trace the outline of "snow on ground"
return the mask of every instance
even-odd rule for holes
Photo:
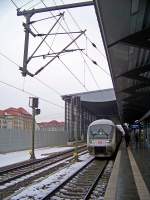
[[[57,172],[45,179],[39,183],[37,183],[28,187],[24,190],[18,194],[14,196],[9,198],[11,200],[26,200],[31,199],[36,200],[40,200],[53,190],[55,187],[59,185],[67,179],[70,175],[74,173],[93,158],[93,157],[87,154],[80,157],[80,162],[77,162]]]
[[[37,170],[31,173],[24,176],[18,178],[2,185],[0,185],[0,190],[6,189],[7,188],[15,184],[21,184],[19,183],[26,180],[27,182],[29,178],[34,176],[43,172],[51,169],[56,167],[57,166],[62,163],[66,163],[66,165],[69,164],[67,165],[71,164],[69,162],[70,158],[65,158],[67,159],[64,159],[58,162],[51,165],[47,165],[49,166],[43,168],[39,170]]]
[[[12,164],[24,161],[30,159],[30,157],[29,150],[23,150],[25,151],[12,152],[10,153],[0,154],[0,167],[2,167]],[[57,147],[49,148],[51,147],[47,147],[43,148],[35,149],[35,154],[36,158],[40,158],[50,155],[48,154],[59,152],[66,151],[73,148],[74,147]]]

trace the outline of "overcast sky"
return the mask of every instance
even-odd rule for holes
[[[84,55],[84,60],[79,51],[70,52],[59,56],[60,58],[66,66],[63,65],[58,58],[57,58],[36,76],[32,78],[28,76],[22,77],[19,67],[9,61],[0,54],[0,89],[1,93],[0,104],[0,109],[5,109],[9,107],[24,107],[27,111],[32,112],[28,105],[29,97],[30,95],[23,91],[26,91],[40,98],[39,103],[39,107],[41,110],[41,114],[35,118],[38,122],[45,121],[49,121],[53,119],[64,121],[64,102],[61,98],[61,95],[102,89],[108,88],[112,88],[112,84],[110,76],[101,70],[100,66],[109,73],[109,70],[106,58],[100,52],[105,54],[98,24],[93,6],[88,6],[90,7],[69,9],[70,12],[77,24],[72,19],[69,13],[65,10],[64,18],[60,21],[61,25],[57,24],[51,33],[58,32],[64,32],[63,26],[67,30],[76,31],[80,31],[79,27],[83,30],[87,29],[86,34],[89,39],[97,45],[98,51],[94,48],[83,34],[77,41],[78,47],[74,44],[67,49],[75,49],[79,48],[84,49],[84,51],[90,57],[97,62],[100,67],[95,65]],[[25,22],[24,16],[17,16],[16,8],[11,0],[1,0],[0,3],[1,10],[0,11],[0,53],[5,55],[16,63],[22,67],[24,46],[24,29],[21,22]],[[47,42],[56,53],[72,41],[68,35],[57,35],[56,37],[52,36],[48,36]],[[18,8],[27,3],[29,3],[21,9],[40,8],[45,7],[40,0],[13,0]],[[56,17],[33,24],[36,29],[40,33],[47,33],[50,28],[52,27],[56,20]],[[49,58],[44,59],[42,58],[33,58],[28,66],[28,70],[33,73],[51,59]],[[29,57],[40,42],[42,38],[30,36],[29,49]],[[44,42],[40,49],[36,53],[35,55],[46,54],[50,51],[48,47]],[[51,12],[35,15],[30,19],[35,20],[52,16]],[[44,2],[47,6],[51,6],[62,3],[62,0],[45,0]],[[65,3],[78,2],[79,1],[64,0]],[[40,83],[39,80],[48,85],[48,88]],[[57,11],[52,13],[57,16],[61,11]],[[74,38],[80,34],[73,34]],[[94,77],[94,80],[90,72],[91,70]],[[75,79],[71,73],[75,74]],[[51,102],[57,105],[51,104]]]

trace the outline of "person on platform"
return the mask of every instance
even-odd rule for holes
[[[125,136],[124,135],[125,138],[126,146],[127,148],[130,142],[130,138],[129,131],[127,126],[124,126]]]
[[[136,129],[134,135],[135,133],[135,143],[136,147],[138,147],[139,137],[139,131],[140,130]]]

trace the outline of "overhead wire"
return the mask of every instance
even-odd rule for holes
[[[18,9],[19,8],[16,3],[12,0],[10,0],[14,6]]]
[[[72,19],[74,23],[75,23],[79,30],[83,30],[81,28],[73,16],[69,10],[68,8],[67,11]],[[84,34],[87,40],[91,42],[89,43],[93,44],[91,45],[94,46],[96,49],[97,47],[88,37],[86,33]],[[62,0],[61,1],[64,5],[64,1]],[[101,52],[101,51],[99,52],[106,58]],[[56,4],[55,0],[52,1],[55,2],[55,6]],[[82,51],[81,53],[83,53]],[[68,25],[67,24],[67,26],[68,26]],[[87,55],[87,52],[86,53]]]
[[[90,71],[91,74],[94,80],[96,85],[97,85],[98,88],[101,88],[96,80],[92,71],[90,67],[84,58],[84,61],[86,65]],[[86,39],[86,55],[87,53],[87,37]]]
[[[110,74],[108,74],[108,72],[103,69],[99,64],[98,66],[98,63],[92,59],[87,55],[87,53],[85,54],[84,52],[80,52],[81,54],[84,53],[89,59],[90,60],[91,60],[93,64],[97,65],[100,69],[108,75],[110,76]],[[72,15],[69,10],[67,10],[72,19],[78,28],[81,30],[80,26],[79,25],[75,19]],[[91,74],[94,79],[95,82],[98,87],[99,87],[97,82],[88,65],[88,68]],[[90,41],[90,42],[92,45],[93,46],[96,48],[96,46],[87,36],[86,34],[86,36],[87,40]],[[50,49],[52,50],[51,48],[52,44],[50,47],[49,45],[46,41],[45,42]],[[44,4],[43,0],[41,0],[41,1],[45,7],[47,7],[45,3]],[[37,33],[38,33],[38,32],[33,25],[32,26]],[[16,4],[12,1],[14,5],[18,8]],[[63,4],[65,3],[63,2],[65,1],[61,0]],[[68,30],[70,30],[67,24],[66,24],[68,28]],[[56,4],[55,0],[53,0],[55,4]],[[84,61],[86,64],[88,63],[84,60]],[[100,53],[104,56],[101,52],[100,50]],[[58,24],[61,26],[61,23]],[[31,2],[30,0],[28,3]],[[77,47],[79,47],[78,44]],[[65,28],[64,30],[66,31]],[[52,43],[53,44],[54,40]],[[70,37],[70,34],[69,35]]]
[[[54,91],[52,92],[54,92],[60,96],[63,95],[55,89],[51,87],[47,84],[38,78],[36,77],[34,77],[36,80],[48,88],[52,90]]]
[[[82,53],[84,52],[80,51],[80,54],[83,60],[84,60],[84,65],[85,63],[87,67],[96,85],[100,90],[100,87],[97,81],[96,80],[94,75],[92,71],[86,61]],[[64,22],[69,32],[70,32],[70,29],[66,21],[65,22],[65,18],[64,17]],[[72,41],[74,38],[72,34],[68,34]],[[77,47],[78,49],[79,47],[79,46],[77,42],[76,41],[74,42]],[[53,0],[54,4],[57,6],[56,2],[54,1],[56,0]],[[65,32],[67,32],[64,27],[63,28]],[[84,79],[84,83],[85,85],[85,81]],[[78,29],[81,30],[81,29],[82,28]],[[72,17],[71,13],[70,14]],[[67,10],[68,12],[68,9]]]
[[[92,44],[93,47],[97,49],[102,56],[106,59],[106,57],[97,46],[95,43],[90,40],[86,33],[85,32],[85,36],[86,36],[88,41]],[[67,11],[75,24],[80,31],[81,29],[80,25],[79,25],[74,17],[69,10],[68,8]],[[61,1],[64,5],[64,1],[62,0]],[[52,0],[54,1],[56,0]]]
[[[58,58],[60,61],[60,63],[61,61],[63,65],[69,70],[72,75],[73,75],[72,71],[68,68],[66,64],[58,57]],[[76,80],[78,80],[82,86],[87,90],[85,91],[88,91],[87,87],[75,76],[74,79],[76,77]],[[62,26],[63,25],[59,23],[61,22],[58,22],[65,32],[67,32],[66,29]],[[47,7],[45,3],[44,4],[43,0],[41,0],[41,1],[45,7]],[[49,12],[55,17],[51,11]],[[69,37],[71,37],[69,33],[68,32]],[[52,48],[51,50],[53,51]],[[72,41],[72,38],[71,39]],[[75,41],[75,43],[76,43],[76,42]],[[79,47],[79,46],[78,45],[78,47]]]
[[[41,4],[41,1],[39,1],[39,2],[35,4],[28,8],[29,9],[34,9],[37,5]]]
[[[106,74],[110,76],[110,74],[108,74],[108,72],[104,70],[101,66],[99,66],[97,62],[93,60],[90,56],[87,55],[87,53],[84,53],[85,56],[89,58],[88,59],[92,61],[92,63],[96,65],[102,69],[100,70],[103,70]],[[87,36],[87,39],[95,49],[97,49],[101,55],[105,58],[107,57],[99,50],[95,44],[96,43],[93,43]],[[0,52],[1,56],[2,55],[14,64],[18,66],[19,67],[20,67],[19,65],[6,56],[4,55]],[[48,86],[49,88],[49,86],[39,79],[35,78],[37,80],[47,87]],[[34,0],[30,0],[28,3],[24,4],[21,8],[27,5],[33,1]],[[13,0],[10,1],[14,4],[14,5],[17,9],[18,8],[16,4]],[[12,86],[9,84],[5,83],[2,81],[0,81],[0,82],[4,84]],[[27,91],[23,91],[26,93],[33,95],[33,94]],[[14,86],[14,88],[19,90],[22,91],[21,89]],[[67,66],[59,59],[62,63],[62,64],[66,66],[67,69]],[[56,91],[54,92],[58,93],[60,96],[60,93]],[[81,86],[85,86],[85,81],[84,84]],[[41,0],[42,4],[44,2]],[[84,58],[84,62],[86,62],[85,60]],[[79,81],[79,82],[81,81],[77,78]],[[52,102],[50,103],[54,105]],[[48,100],[45,101],[49,102]],[[68,11],[70,12],[69,9]],[[73,17],[72,19],[74,19]],[[63,0],[62,1],[63,3]],[[69,71],[69,68],[68,69]],[[71,74],[71,71],[70,72]],[[82,82],[81,83],[82,85]]]
[[[21,7],[18,8],[21,9],[29,4],[33,1],[35,0],[31,0],[21,6]]]
[[[95,49],[97,49],[98,52],[106,59],[106,56],[101,52],[103,51],[100,51],[96,44],[93,42],[87,37],[87,39]],[[106,61],[107,61],[108,60],[106,60]]]
[[[84,53],[93,63],[94,64],[101,68],[101,70],[102,70],[107,74],[110,76],[102,67],[98,65],[96,61],[92,60],[87,54],[88,53]],[[39,79],[36,78],[36,80],[37,80],[44,85],[54,91],[58,94],[60,95],[60,93],[51,88],[45,83]],[[0,53],[2,55],[10,61],[12,62],[19,67],[20,67],[19,65],[10,59],[6,56],[4,54]],[[96,45],[87,37],[86,37],[88,41],[92,44],[93,47],[98,49]],[[71,11],[67,12],[71,14],[70,15],[80,30],[80,27],[76,21],[73,17],[71,13],[69,12]],[[65,64],[64,62],[59,59],[62,63],[63,64],[64,64],[66,68],[70,71],[70,73],[74,76],[72,72]],[[83,85],[78,78],[76,78],[84,88],[86,88],[85,85],[85,80]],[[16,4],[13,0],[10,1],[15,5],[16,8],[18,8]],[[91,72],[92,77],[94,77],[94,76],[92,73],[92,72],[89,67],[90,74]],[[29,1],[29,2],[23,5],[22,7],[30,3],[32,1]],[[42,0],[41,1],[45,6],[46,8],[46,6]],[[84,58],[84,61],[87,65],[87,63]],[[96,85],[99,87],[97,83],[96,82],[95,80]],[[34,29],[35,31],[35,27],[32,26]],[[100,50],[100,53],[104,56],[101,52]],[[51,48],[50,45],[49,48]],[[66,25],[68,26],[67,23]],[[69,26],[68,29],[69,31]],[[92,78],[94,79],[96,78]],[[69,35],[70,37],[70,34]]]
[[[9,0],[11,1],[12,1],[12,2],[15,6],[16,8],[20,10],[24,7],[28,5],[34,1],[35,0],[30,0],[26,3],[19,7],[18,7],[16,3],[15,4],[13,0]],[[36,3],[28,8],[28,9],[32,9],[36,6],[42,3],[41,2],[40,0],[38,3]]]
[[[15,89],[19,91],[27,94],[32,96],[36,96],[37,97],[43,101],[44,101],[50,104],[58,107],[64,109],[64,107],[58,104],[52,102],[42,97],[40,97],[28,91],[24,90],[24,88],[22,89],[17,87],[5,82],[0,80],[0,84],[1,83]],[[19,65],[7,56],[0,52],[0,55],[4,57],[4,58],[8,60],[12,63],[20,68],[20,65]],[[39,79],[37,79],[37,80],[46,86],[50,88],[49,86]],[[11,1],[16,8],[18,9],[18,7],[14,2],[13,0],[11,0]],[[56,90],[55,91],[56,93]],[[58,95],[58,92],[57,93]]]
[[[97,66],[105,73],[111,78],[110,74],[103,68],[94,60],[90,58],[90,55],[89,57],[86,51],[86,53],[84,52],[80,52],[83,54],[95,65]],[[87,39],[91,44],[93,47],[97,49],[102,56],[106,59],[106,57],[98,48],[95,43],[90,40],[86,33],[84,34]],[[67,11],[74,22],[78,28],[80,31],[81,29],[81,28],[73,16],[69,10],[68,8]],[[64,1],[62,0],[61,1],[64,5]],[[56,3],[55,0],[52,1]]]
[[[20,8],[15,4],[14,4],[15,3],[11,0],[12,2],[15,6],[18,10]],[[32,28],[38,33],[32,24],[31,23]],[[49,44],[45,41],[44,41],[49,48],[50,48]],[[42,39],[44,38],[42,37],[41,35]],[[32,0],[32,1],[33,1],[34,0]],[[41,2],[40,1],[40,3],[41,3]],[[19,67],[20,67],[20,66],[19,65]]]
[[[88,91],[85,85],[85,84],[82,83],[74,74],[73,72],[72,74],[72,72],[63,61],[59,58],[58,58],[67,69],[74,77],[84,88]],[[97,86],[98,87],[99,87],[97,82],[93,74],[88,65],[87,65],[90,73]],[[49,48],[52,50],[51,48],[46,41],[45,41]],[[40,1],[44,4],[45,7],[47,7],[43,1],[43,0]],[[38,32],[35,28],[33,25],[31,26],[35,29],[33,30],[36,30],[36,32]],[[83,58],[85,63],[87,64],[87,62],[85,60],[83,56]],[[77,43],[75,44],[79,47],[77,44]],[[69,27],[68,28],[69,30]],[[70,37],[70,34],[69,35]]]
[[[56,34],[55,34],[51,43],[50,47],[52,48],[52,47],[57,36]],[[63,17],[60,21],[59,25],[56,30],[56,32],[58,32],[61,26],[60,27],[61,22],[63,19]],[[50,52],[50,51],[49,50],[49,52]]]
[[[38,35],[39,33],[33,24],[31,24],[32,27],[36,32]],[[46,41],[45,39],[44,42],[48,47],[48,48],[52,48],[50,46]],[[41,35],[40,37],[43,39],[43,37]]]
[[[26,90],[22,90],[22,89],[10,84],[11,83],[7,83],[5,82],[0,80],[0,84],[1,83],[15,89],[19,91],[27,94],[32,96],[37,97],[43,101],[55,106],[59,107],[64,109],[64,107],[58,104],[52,102],[44,98],[34,94]]]
[[[87,54],[83,52],[86,57],[95,65],[99,67],[102,71],[110,77],[111,77],[109,73],[104,69],[94,60]]]
[[[45,86],[54,92],[58,95],[61,96],[61,93],[59,92],[55,89],[50,86],[43,81],[38,78],[34,77],[33,78],[35,79],[43,85]],[[20,68],[20,65],[15,62],[7,56],[1,52],[0,53],[1,57],[2,56],[9,61]],[[24,83],[23,82],[23,84],[24,84]]]
[[[30,22],[30,24],[37,23],[35,22],[40,22],[46,20],[53,18],[54,17],[46,17],[44,18],[43,18],[36,20]],[[56,15],[56,17],[58,16],[60,15]]]
[[[96,80],[93,73],[92,72],[92,71],[86,61],[83,55],[83,53],[84,52],[80,51],[80,54],[86,65],[95,83],[98,88],[100,89],[99,85]],[[65,20],[65,23],[67,27],[68,30],[70,31],[70,30]],[[75,40],[75,44],[79,49],[79,46]],[[74,39],[71,33],[72,41]]]
[[[84,34],[87,39],[91,44],[93,47],[97,49],[97,52],[98,50],[100,54],[106,59],[106,57],[102,52],[97,46],[94,42],[91,41],[89,37],[88,37],[86,33]],[[69,14],[71,18],[79,30],[81,30],[81,28],[79,24],[78,24],[76,20],[73,16],[69,10],[68,8],[67,11]],[[64,1],[62,0],[61,1],[64,5]],[[56,0],[52,0],[54,1]]]
[[[72,75],[79,83],[81,85],[85,88],[86,91],[88,91],[88,90],[80,80],[79,78],[78,80],[78,78],[69,68],[60,58],[59,56],[58,58],[59,60],[65,67]],[[48,44],[49,47],[54,54],[54,51],[53,50],[45,40],[46,44]],[[39,33],[35,27],[34,26],[34,30],[39,34]],[[42,35],[41,38],[43,39]],[[32,26],[33,26],[33,25],[32,24]]]
[[[100,50],[95,43],[90,40],[86,33],[85,34],[87,38],[87,39],[96,50],[97,48],[97,50],[106,60],[106,56],[101,52],[103,51],[100,51]],[[78,28],[80,31],[81,29],[81,28],[71,13],[67,8],[67,11],[74,22]],[[20,9],[32,2],[34,0],[31,0],[22,6],[20,7],[18,7],[16,3],[12,0],[11,1],[17,9],[19,8]],[[37,3],[31,7],[29,9],[33,8],[38,5],[42,3],[43,3],[44,0],[41,1]],[[64,1],[62,0],[61,1],[64,5]],[[55,3],[56,4],[55,0],[53,0]]]
[[[64,13],[60,13],[59,17],[55,22],[50,28],[47,33],[46,33],[41,41],[32,53],[28,59],[28,64],[29,62],[35,54],[40,47],[49,35],[49,34],[54,28],[57,24],[58,22],[62,17]]]
[[[19,65],[7,56],[1,52],[0,53],[1,57],[2,56],[9,61],[15,65],[19,67],[22,67]]]
[[[50,90],[54,92],[58,95],[59,95],[60,98],[61,94],[55,89],[51,87],[47,84],[38,78],[33,77],[35,78],[33,79],[35,79],[43,85],[50,89]],[[18,67],[20,67],[20,65],[15,62],[7,56],[0,52],[1,57],[2,56],[9,61]],[[24,89],[25,80],[25,78],[23,81],[23,89],[22,90],[20,89],[18,90],[25,91]],[[29,92],[27,92],[30,94],[33,94]],[[13,87],[17,89],[15,86]],[[43,99],[41,97],[38,98]],[[56,104],[54,103],[50,102],[53,104]],[[10,85],[9,83],[8,85]],[[46,101],[48,101],[47,99]]]
[[[68,66],[58,57],[58,58],[60,61],[65,67],[72,75],[85,89],[87,92],[88,90],[84,85],[77,77],[69,68],[70,67],[66,67]],[[47,42],[44,40],[44,41],[50,49],[54,52]],[[35,27],[31,24],[31,25],[38,34],[39,34]],[[16,5],[15,6],[18,10],[19,7]],[[44,4],[44,3],[42,0],[41,2]],[[41,35],[42,39],[43,39],[43,38]]]
[[[59,95],[60,98],[61,94],[62,93],[60,93],[55,89],[50,86],[38,78],[34,77],[33,78],[35,79],[43,85],[45,86],[54,92],[58,95]],[[22,66],[19,65],[11,59],[7,57],[7,56],[0,52],[0,56],[1,55],[14,64],[20,68]],[[24,92],[25,79],[24,77],[23,84],[23,90]],[[45,41],[49,48],[50,48],[49,44]],[[33,25],[31,26],[36,30]],[[20,8],[17,6],[16,4],[16,8]]]
[[[80,80],[79,78],[78,80],[78,78],[69,68],[60,58],[59,56],[58,58],[59,60],[65,67],[72,75],[79,83],[79,84],[83,86],[86,91],[88,91],[88,90]],[[49,44],[45,41],[44,41],[51,50],[54,54],[54,52],[52,48],[51,48]],[[39,33],[36,28],[32,25],[32,26],[37,33],[39,34]],[[43,39],[43,38],[41,35],[40,37]],[[42,3],[44,3],[43,1]],[[59,23],[59,22],[58,21],[58,23]]]
[[[86,84],[85,79],[86,81],[86,64],[85,60],[83,60],[84,66],[84,86]],[[85,42],[85,48],[87,52],[87,39]]]

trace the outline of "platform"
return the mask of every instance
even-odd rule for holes
[[[149,147],[143,142],[139,142],[138,144],[132,143],[126,148],[125,142],[123,141],[120,146],[114,165],[112,173],[110,178],[108,184],[105,195],[105,200],[150,200],[150,147]]]

